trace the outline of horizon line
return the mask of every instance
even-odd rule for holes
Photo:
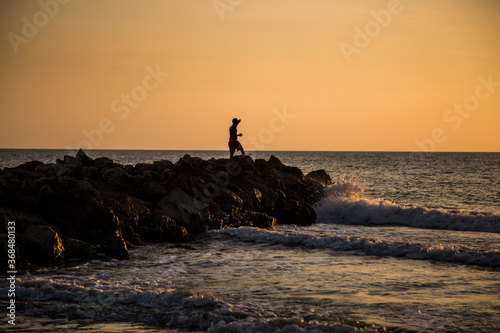
[[[417,150],[413,151],[393,150],[246,150],[249,152],[349,152],[366,153],[370,152],[377,153],[500,153],[500,151],[423,151]],[[102,148],[100,149],[84,149],[84,151],[186,151],[207,152],[211,151],[218,152],[224,152],[228,149],[144,149],[122,148]],[[0,148],[0,150],[49,150],[72,151],[79,151],[75,148],[73,149],[57,148]]]

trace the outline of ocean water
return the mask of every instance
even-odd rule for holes
[[[17,317],[15,331],[27,332],[284,332],[499,332],[500,325],[500,153],[306,152],[250,152],[253,158],[268,158],[272,153],[286,164],[300,167],[305,172],[324,168],[337,183],[325,190],[325,198],[314,207],[318,215],[318,224],[308,227],[285,225],[270,229],[245,228],[210,231],[187,245],[158,244],[133,249],[131,260],[121,261],[102,258],[89,262],[78,262],[62,267],[38,270],[17,276],[16,291]],[[165,159],[175,162],[186,153],[204,158],[227,158],[226,151],[88,151],[90,157],[107,156],[122,164],[133,164]],[[52,163],[70,151],[0,150],[0,167],[10,167],[34,159]],[[8,287],[4,279],[0,284],[0,301],[6,307]],[[5,315],[0,324],[0,330],[12,330]]]

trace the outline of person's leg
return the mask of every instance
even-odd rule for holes
[[[235,152],[235,150],[233,146],[231,140],[228,144],[230,153],[230,158],[232,158]]]
[[[244,157],[246,155],[244,150],[240,142],[239,147],[238,151],[239,149]]]

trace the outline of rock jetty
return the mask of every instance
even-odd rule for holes
[[[278,158],[272,156],[267,160],[244,157],[205,160],[187,155],[179,159],[175,164],[165,160],[149,164],[125,165],[118,164],[105,157],[91,159],[81,150],[74,156],[66,156],[55,163],[46,164],[36,161],[28,162],[17,167],[0,170],[0,255],[7,259],[11,221],[15,222],[16,269],[28,268],[32,265],[43,265],[60,264],[63,259],[91,259],[103,255],[124,260],[129,257],[129,249],[151,242],[187,242],[197,235],[211,229],[245,226],[265,228],[281,224],[311,225],[317,218],[311,206],[321,197],[323,188],[333,183],[325,170],[314,171],[306,175],[298,168],[284,165]],[[1,264],[6,266],[7,260],[2,259]]]

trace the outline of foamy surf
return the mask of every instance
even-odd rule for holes
[[[349,235],[352,231],[338,231],[333,229],[328,232],[322,231],[317,233],[315,229],[304,228],[292,232],[286,227],[269,230],[264,230],[256,228],[246,227],[235,229],[227,229],[219,232],[233,236],[242,241],[248,242],[263,243],[271,245],[290,245],[309,248],[338,251],[359,251],[371,255],[395,257],[402,257],[410,259],[428,260],[486,266],[491,267],[500,267],[500,251],[493,248],[482,248],[478,246],[459,246],[448,244],[447,239],[441,239],[437,242],[422,237],[409,239],[403,235],[396,237],[388,229],[385,236],[372,237],[353,235]]]
[[[383,199],[366,199],[363,187],[353,181],[342,180],[325,189],[325,197],[314,206],[317,216],[318,223],[333,224],[374,225],[397,225],[421,228],[487,232],[500,233],[500,215],[467,212],[461,211],[454,212],[441,208],[410,207],[402,205]]]

